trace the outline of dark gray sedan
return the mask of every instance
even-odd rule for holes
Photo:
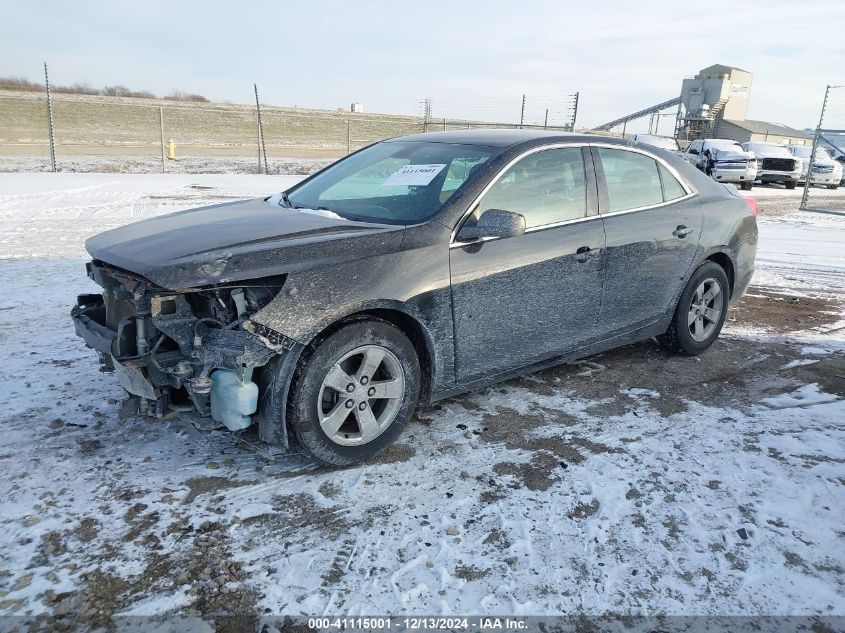
[[[254,425],[264,441],[288,447],[292,436],[315,461],[346,466],[372,457],[399,436],[419,402],[429,402],[534,370],[651,337],[681,354],[699,354],[711,346],[721,331],[729,304],[744,294],[753,273],[757,239],[756,203],[713,181],[670,152],[613,138],[521,131],[481,130],[416,135],[379,142],[339,161],[280,195],[164,215],[101,234],[87,241],[89,275],[104,292],[80,296],[72,313],[76,330],[126,389],[128,411],[161,417],[176,409],[199,417],[206,427],[220,426],[238,432]]]

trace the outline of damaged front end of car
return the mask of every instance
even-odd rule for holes
[[[285,275],[184,289],[177,291],[167,289],[139,276],[96,260],[87,264],[88,276],[103,289],[102,294],[81,294],[71,314],[77,334],[92,348],[98,352],[103,371],[113,371],[129,396],[125,406],[129,413],[161,418],[173,411],[196,413],[200,428],[225,427],[232,431],[239,431],[251,425],[259,407],[259,388],[256,372],[281,355],[297,353],[301,346],[294,340],[250,320],[251,316],[264,307],[280,292],[286,281]],[[262,428],[262,438],[287,444],[286,434],[281,438]]]

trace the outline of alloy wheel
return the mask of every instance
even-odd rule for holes
[[[724,299],[721,287],[717,280],[713,278],[707,278],[697,287],[691,301],[688,313],[688,324],[690,336],[697,342],[705,341],[711,336],[718,326],[722,314]]]
[[[364,345],[347,353],[330,368],[323,380],[318,395],[317,407],[319,423],[326,436],[338,444],[352,446],[362,445],[372,441],[384,432],[394,420],[403,403],[405,391],[405,379],[403,367],[395,354],[386,348],[378,345]]]

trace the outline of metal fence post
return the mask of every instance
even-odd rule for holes
[[[446,131],[447,129],[447,119],[445,116],[443,119],[443,131]]]
[[[54,136],[53,115],[48,73],[47,65],[45,61],[44,65],[45,81],[47,100],[48,128],[51,169],[52,172],[56,172],[55,143]]]
[[[521,130],[524,124],[524,120],[526,101],[526,95],[524,94],[523,93],[522,98],[521,115],[520,120],[520,124],[519,126]]]
[[[261,168],[262,153],[263,153],[264,167],[264,173],[268,174],[268,169],[266,151],[266,147],[264,141],[263,129],[261,117],[260,106],[257,84],[254,82],[257,115],[258,133],[258,174],[262,173]]]
[[[162,173],[165,173],[165,148],[164,133],[163,112],[163,108],[159,106],[160,132],[160,137],[161,159],[161,169]]]
[[[544,126],[544,130],[547,129],[548,125],[548,118],[549,110],[550,109],[546,108],[545,113]]]
[[[800,205],[800,209],[805,209],[807,205],[812,174],[813,163],[822,127],[830,91],[832,85],[827,85],[826,88],[820,115],[819,122],[814,134],[812,146],[809,161],[808,172],[806,177]]]

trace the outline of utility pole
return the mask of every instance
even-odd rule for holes
[[[544,126],[544,130],[547,129],[548,125],[548,118],[549,110],[547,107],[545,111]]]
[[[577,117],[579,101],[579,92],[576,92],[575,95],[574,109],[572,118],[571,127],[571,131],[575,132],[575,125]]]
[[[51,97],[47,65],[45,61],[44,65],[45,81],[47,100],[48,122],[49,145],[50,153],[51,171],[56,173],[55,143],[54,136],[53,117]]]
[[[526,95],[524,94],[523,93],[522,98],[521,114],[520,121],[520,129],[522,129],[524,124],[524,120],[526,101]]]

